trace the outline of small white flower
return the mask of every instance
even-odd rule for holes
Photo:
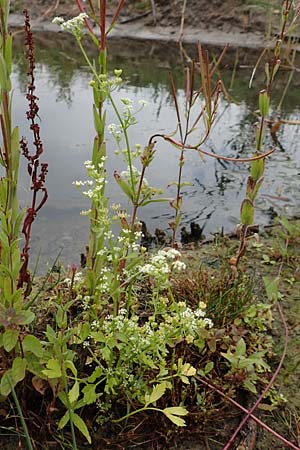
[[[112,123],[107,126],[107,127],[110,134],[114,134],[117,128],[117,125],[114,123]]]
[[[90,215],[91,211],[91,209],[87,210],[83,210],[79,213],[81,214],[79,215],[86,216]]]
[[[173,269],[178,271],[182,271],[186,269],[186,264],[183,262],[179,261],[175,261],[172,266]]]
[[[142,107],[146,107],[148,104],[148,102],[146,100],[142,99],[141,100],[140,98],[139,103]]]
[[[85,183],[82,181],[75,181],[71,183],[77,187],[84,186]]]

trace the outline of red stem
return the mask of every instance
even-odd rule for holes
[[[106,0],[102,0],[100,6],[100,25],[101,39],[100,50],[103,51],[105,50],[106,46]]]
[[[286,439],[263,422],[255,416],[252,414],[250,414],[250,418],[267,431],[269,432],[276,437],[285,444],[294,450],[300,450],[299,447],[298,447],[291,442]],[[242,411],[248,414],[250,412],[249,411],[237,402],[228,396],[218,388],[211,382],[209,382],[199,377],[196,377],[196,379],[211,389],[218,393],[224,398]]]
[[[89,20],[86,17],[84,20],[86,25],[88,29],[92,35],[95,35],[91,24]],[[81,13],[85,13],[85,10],[80,0],[76,0],[77,5]]]
[[[247,422],[251,415],[261,402],[266,394],[272,386],[282,366],[287,352],[288,340],[288,328],[279,302],[277,302],[277,307],[284,327],[285,333],[284,347],[280,362],[270,381],[251,409],[248,412],[237,428],[232,436],[228,442],[222,450],[228,450],[234,442],[235,439],[238,434],[246,422]],[[297,450],[300,450],[297,448],[296,446]]]
[[[160,134],[156,134],[150,137],[149,144],[148,143],[149,146],[156,137],[160,137],[174,145],[180,148],[188,149],[191,150],[195,150],[205,155],[221,160],[234,162],[239,163],[249,162],[257,160],[268,157],[271,154],[275,151],[275,148],[274,148],[263,154],[258,155],[258,156],[247,158],[242,158],[236,159],[238,158],[227,157],[209,152],[200,148],[197,146],[191,146],[184,144],[182,144],[174,140],[168,136],[166,135]]]
[[[118,18],[118,17],[123,6],[125,2],[125,0],[119,0],[119,2],[113,16],[112,21],[110,27],[113,27]]]

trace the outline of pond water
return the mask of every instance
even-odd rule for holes
[[[43,267],[47,261],[51,264],[62,249],[60,259],[66,263],[77,263],[87,241],[88,219],[80,215],[81,210],[89,208],[87,201],[71,183],[75,180],[86,180],[83,162],[91,158],[91,149],[94,135],[91,105],[91,90],[88,85],[90,77],[73,41],[61,35],[37,35],[36,93],[40,99],[41,135],[46,149],[42,159],[50,164],[46,183],[49,199],[38,215],[33,227],[32,251],[33,261],[40,251]],[[168,81],[168,73],[172,68],[179,99],[184,97],[183,62],[176,48],[167,45],[115,42],[111,42],[110,68],[123,68],[125,84],[114,96],[118,103],[122,97],[129,97],[136,105],[141,98],[150,104],[138,115],[138,124],[130,129],[131,143],[145,145],[152,134],[173,132],[176,125],[176,117]],[[184,179],[194,186],[184,189],[182,226],[187,226],[193,221],[204,227],[204,234],[208,236],[222,228],[226,231],[232,231],[239,220],[239,209],[244,193],[249,166],[220,161],[206,157],[202,160],[197,153],[187,152]],[[232,51],[228,58],[227,70],[221,72],[227,89],[231,83],[230,102],[223,97],[220,103],[218,118],[212,133],[203,148],[209,151],[233,157],[251,156],[255,139],[254,123],[256,119],[253,113],[257,108],[258,91],[264,86],[263,73],[259,74],[252,89],[247,88],[254,59],[239,52],[239,63],[248,67],[239,71],[233,80],[232,67],[236,53]],[[299,127],[294,125],[283,125],[277,135],[283,147],[267,160],[265,181],[256,204],[256,222],[263,225],[270,220],[270,206],[279,213],[298,214],[300,202],[299,185],[300,166]],[[167,197],[174,196],[174,189],[166,186],[177,177],[179,151],[164,142],[158,141],[156,159],[147,174],[147,179],[151,185],[163,188]],[[22,135],[27,135],[30,140],[25,117],[27,106],[24,94],[26,90],[26,63],[18,36],[15,52],[16,56],[13,75],[14,95],[14,122],[20,125]],[[114,154],[115,144],[108,134],[107,145],[109,158],[107,168],[109,180],[107,190],[111,202],[120,203],[126,207],[126,201],[113,179],[114,170],[122,170],[126,167],[121,157]],[[145,221],[152,234],[157,227],[168,231],[173,209],[167,204],[151,205],[141,210],[139,218]],[[281,117],[290,120],[300,120],[299,72],[294,77],[289,91],[282,104]],[[272,107],[275,114],[281,93],[291,73],[285,70],[275,88]],[[20,202],[25,206],[29,200],[28,179],[23,161],[21,173]],[[117,122],[114,114],[108,106],[108,123]],[[266,150],[272,142],[267,137]]]

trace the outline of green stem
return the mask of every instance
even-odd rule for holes
[[[9,376],[8,378],[12,393],[13,398],[19,415],[21,423],[25,436],[27,446],[29,450],[33,450],[33,446],[32,445],[30,436],[28,430],[22,411],[18,398],[15,391],[14,386]]]
[[[62,348],[61,347],[62,355],[62,368],[61,366],[63,384],[66,395],[67,404],[69,415],[70,425],[72,438],[73,448],[72,450],[78,450],[77,445],[74,426],[72,414],[73,414],[73,410],[70,403],[68,392],[68,387],[66,373],[64,361],[63,357],[63,353],[64,349]],[[64,332],[62,329],[61,334],[61,341],[63,341],[63,338]]]
[[[118,423],[134,415],[143,411],[150,410],[159,411],[157,412],[162,412],[162,410],[158,408],[145,406],[144,407],[137,410],[131,412],[121,418],[113,420],[111,421],[114,423]]]
[[[122,128],[124,134],[126,146],[127,153],[128,163],[130,174],[131,185],[134,196],[135,196],[135,186],[132,167],[132,163],[130,145],[129,140],[128,133],[118,109],[110,93],[109,92],[108,97],[112,105],[118,119]]]

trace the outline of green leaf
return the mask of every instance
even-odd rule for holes
[[[57,307],[56,318],[56,322],[59,329],[65,329],[67,326],[67,312],[61,307],[63,306],[58,305]]]
[[[214,363],[213,361],[209,361],[205,366],[204,370],[205,374],[206,375],[210,373],[214,367]]]
[[[129,184],[121,178],[121,177],[115,170],[114,177],[115,179],[118,184],[122,190],[131,201],[135,200],[134,199],[134,194]]]
[[[71,360],[66,360],[65,363],[65,367],[66,369],[70,369],[75,377],[77,377],[77,370],[74,364]]]
[[[7,66],[2,54],[1,52],[0,54],[0,83],[1,87],[5,92],[5,90],[9,90],[8,87],[9,87],[7,70]]]
[[[251,392],[255,394],[257,393],[257,390],[255,385],[249,380],[245,380],[243,383],[243,386]]]
[[[83,322],[85,323],[81,323],[78,327],[78,333],[77,333],[79,337],[80,342],[79,343],[83,342],[89,336],[91,332],[90,325],[88,322]]]
[[[41,372],[48,378],[52,379],[53,378],[59,378],[63,375],[62,374],[59,362],[58,360],[53,358],[54,359],[50,359],[47,363],[47,369],[45,369]]]
[[[169,407],[164,409],[164,414],[166,411],[169,412],[171,414],[179,416],[185,416],[189,413],[188,412],[185,407],[176,406],[178,407]]]
[[[249,225],[253,224],[254,216],[254,207],[252,201],[248,199],[244,199],[242,203],[241,210],[241,221],[243,225]]]
[[[265,276],[267,277],[263,277],[263,281],[265,286],[267,296],[270,301],[276,301],[278,298],[278,290],[279,278],[277,277],[273,279],[270,279],[272,278]]]
[[[67,409],[69,406],[68,396],[67,395],[65,391],[60,391],[62,392],[59,392],[58,396],[60,400]]]
[[[31,335],[26,335],[23,341],[23,350],[26,352],[30,352],[34,354],[38,357],[42,357],[43,353],[43,347],[41,343],[35,336]]]
[[[260,93],[259,98],[259,105],[260,113],[262,117],[266,117],[268,115],[269,109],[269,98],[268,94],[266,90],[262,90]]]
[[[15,384],[16,384],[21,381],[25,378],[26,368],[26,364],[27,366],[26,360],[19,357],[17,357],[13,362],[12,368],[11,371],[12,378]]]
[[[8,74],[10,75],[11,74],[12,64],[12,36],[13,35],[9,34],[6,36],[5,47],[5,60]]]
[[[163,396],[166,390],[166,388],[167,386],[165,381],[159,384],[154,387],[152,393],[149,395],[146,394],[145,397],[145,406],[147,406],[150,404],[155,402]]]
[[[91,443],[91,438],[87,427],[85,423],[81,417],[75,413],[72,414],[72,419],[74,424],[85,437],[87,440],[90,445]]]
[[[4,373],[1,378],[0,389],[0,394],[5,397],[6,397],[10,394],[12,387],[11,374],[10,370],[9,370]]]
[[[111,352],[109,348],[106,346],[101,350],[102,356],[106,361],[109,361],[111,356]]]
[[[60,420],[58,424],[58,428],[61,429],[68,423],[70,416],[69,417],[69,412],[68,410]]]
[[[93,403],[100,397],[101,393],[96,393],[95,391],[97,386],[93,384],[87,384],[82,390],[84,396],[83,400],[85,405],[88,405]]]
[[[162,411],[165,415],[170,420],[176,425],[182,427],[186,426],[185,420],[175,415],[173,415],[167,411],[166,410],[162,410]]]
[[[101,367],[97,366],[93,372],[88,378],[88,381],[92,383],[94,382],[103,375],[103,369]]]
[[[140,206],[145,206],[152,203],[156,203],[169,202],[173,199],[169,198],[165,198],[161,197],[163,198],[153,198],[149,200],[142,201],[139,205]]]
[[[31,311],[27,310],[24,310],[17,314],[16,318],[15,323],[19,325],[27,325],[31,323],[32,323],[35,318],[35,314]]]
[[[254,181],[258,181],[263,175],[264,172],[265,160],[262,158],[251,162],[251,172],[250,174],[252,178]]]
[[[18,339],[19,335],[19,331],[17,330],[9,329],[5,331],[3,335],[3,343],[4,349],[8,352],[9,352],[16,346]]]
[[[243,338],[241,338],[238,342],[236,347],[235,354],[237,356],[244,356],[246,352],[246,346],[245,342]]]
[[[12,164],[14,169],[16,170],[19,166],[19,161],[20,157],[19,146],[20,139],[19,138],[19,131],[18,127],[15,127],[12,132],[11,137],[12,158]]]
[[[79,396],[79,385],[78,381],[75,381],[75,382],[68,394],[69,398],[69,400],[71,404],[76,402]]]
[[[93,111],[94,123],[94,127],[96,131],[99,135],[101,135],[103,134],[105,121],[100,118],[98,111],[94,103],[93,106]]]
[[[46,330],[46,334],[45,332],[47,338],[49,342],[50,343],[54,344],[56,340],[56,334],[52,327],[51,326],[47,324]]]

